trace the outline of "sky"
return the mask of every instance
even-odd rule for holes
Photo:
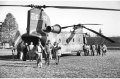
[[[100,28],[105,36],[120,36],[120,30],[119,32],[120,26],[120,11],[113,11],[91,10],[73,9],[63,9],[49,8],[43,9],[50,18],[51,24],[51,26],[57,24],[58,24],[62,27],[70,25],[79,24],[79,23],[84,24],[88,23],[97,24],[103,24],[101,25],[87,25],[86,27],[90,28],[94,30],[99,31]],[[116,0],[113,1],[103,0],[102,1],[98,0],[99,1],[93,0],[88,1],[86,0],[73,0],[75,1],[69,0],[43,0],[16,0],[18,1],[12,0],[14,1],[8,0],[0,0],[0,5],[27,5],[31,4],[38,5],[57,6],[71,6],[88,7],[105,8],[120,9],[120,1]],[[20,7],[0,7],[0,22],[3,22],[5,18],[7,13],[12,13],[14,17],[15,17],[19,27],[19,29],[22,34],[26,32],[27,22],[27,11],[32,8]],[[89,33],[94,36],[95,35],[91,32],[86,30],[83,31]],[[68,28],[67,30],[69,30]]]

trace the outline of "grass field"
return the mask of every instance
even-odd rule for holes
[[[25,61],[15,60],[11,59],[11,51],[9,50],[1,50],[0,53],[0,78],[120,78],[120,50],[112,50],[108,51],[106,56],[82,56],[68,55],[62,56],[60,60],[60,64],[58,65],[56,65],[54,60],[51,60],[51,64],[48,66],[43,63],[43,67],[41,68],[37,68],[35,59],[34,61],[28,61],[30,60]]]

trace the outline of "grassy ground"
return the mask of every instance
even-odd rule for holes
[[[16,60],[12,60],[10,54],[11,56],[11,51],[5,50],[1,50],[0,53],[0,77],[3,78],[120,78],[120,51],[114,50],[113,52],[112,50],[108,51],[107,55],[102,57],[103,56],[82,56],[68,55],[61,57],[59,65],[55,65],[55,61],[53,60],[51,60],[51,64],[48,66],[44,64],[44,60],[43,63],[43,67],[41,68],[37,68],[35,59],[34,61],[28,61],[30,60],[24,61]]]

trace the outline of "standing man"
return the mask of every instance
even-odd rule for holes
[[[96,47],[97,46],[93,45],[92,46],[93,51],[92,49],[93,53],[93,57],[94,56],[96,51]]]
[[[102,57],[104,53],[105,56],[106,55],[107,49],[107,47],[104,43],[102,46]]]
[[[29,50],[28,55],[30,60],[34,60],[33,59],[35,55],[34,50],[34,46],[32,41],[31,44],[29,46]]]
[[[60,48],[59,43],[56,43],[54,49],[55,49],[56,59],[55,57],[56,63],[57,66],[59,64],[59,60],[61,55],[61,49],[60,51],[61,47]]]
[[[86,52],[87,52],[86,48],[86,44],[83,45],[84,56],[86,56]]]
[[[32,41],[31,44],[29,46],[29,50],[33,50],[34,46]]]
[[[26,61],[27,57],[28,48],[28,44],[26,43],[25,42],[23,49],[23,61]]]
[[[56,58],[56,53],[55,49],[56,45],[56,41],[55,43],[54,41],[52,51],[54,61]]]
[[[41,69],[42,65],[42,57],[43,59],[42,54],[44,49],[43,46],[42,47],[40,40],[37,46],[36,45],[37,49],[37,67],[40,67]]]
[[[49,40],[46,42],[45,49],[46,54],[45,63],[49,65],[50,63],[50,56],[52,47],[51,46],[50,40]]]
[[[15,59],[15,51],[16,49],[14,43],[12,45],[12,58]]]
[[[102,51],[101,50],[101,45],[98,45],[97,50],[97,55],[99,55],[100,56]]]

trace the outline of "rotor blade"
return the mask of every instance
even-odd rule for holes
[[[34,8],[32,7],[40,9],[42,8],[45,8],[45,6],[36,5],[30,4],[32,5],[0,5],[0,6],[4,6],[17,7],[29,7]]]
[[[18,7],[31,7],[31,5],[0,5],[1,6],[10,6],[13,7],[11,6]]]
[[[69,26],[61,27],[61,29],[65,29],[69,27],[74,27],[74,24],[73,26]]]
[[[116,42],[107,37],[91,29],[85,27],[85,26],[81,26],[84,28],[100,36],[113,43],[114,43]]]
[[[103,25],[101,24],[80,24],[83,25]]]
[[[65,29],[69,27],[79,26],[84,25],[103,25],[101,24],[77,24],[79,25],[75,25],[62,27],[62,29]]]
[[[120,11],[120,9],[114,9],[104,8],[100,8],[88,7],[82,7],[70,6],[47,6],[43,5],[43,8],[50,8],[50,7],[54,8],[67,9],[81,9],[94,10],[102,10],[115,11]]]
[[[105,8],[101,8],[87,7],[83,7],[69,6],[47,6],[43,5],[43,6],[38,5],[34,5],[30,4],[32,5],[0,5],[1,6],[10,6],[23,7],[29,7],[42,8],[54,8],[67,9],[81,9],[94,10],[102,10],[115,11],[120,11],[120,9],[111,9]]]

